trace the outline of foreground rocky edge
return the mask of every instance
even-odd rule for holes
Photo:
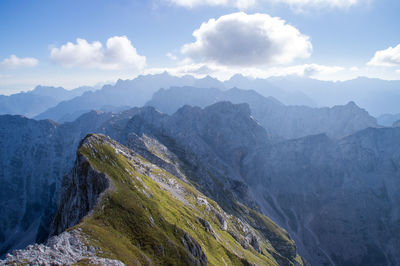
[[[58,212],[54,220],[53,233],[58,235],[49,239],[46,245],[32,245],[23,250],[14,251],[12,256],[8,254],[5,261],[0,261],[0,265],[9,264],[29,264],[38,265],[59,264],[148,265],[303,265],[303,261],[297,253],[294,243],[286,232],[264,216],[244,206],[243,210],[248,213],[248,217],[235,217],[224,212],[220,206],[199,192],[192,185],[182,180],[189,180],[184,177],[178,178],[166,170],[151,163],[133,151],[102,135],[88,135],[81,143],[77,153],[77,159],[73,171],[64,180],[61,199]],[[257,229],[247,223],[250,216],[253,220],[253,224],[257,224]],[[154,154],[163,157],[159,150]]]

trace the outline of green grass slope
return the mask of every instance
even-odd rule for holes
[[[264,216],[242,205],[244,219],[227,214],[215,202],[203,195],[192,186],[175,177],[165,170],[154,165],[132,151],[102,135],[90,135],[82,143],[77,153],[77,157],[84,157],[95,171],[105,174],[111,184],[98,200],[94,209],[76,225],[68,230],[80,228],[85,235],[87,244],[98,248],[98,256],[119,260],[129,265],[303,265],[302,260],[296,253],[288,258],[284,247],[295,250],[294,243],[288,236],[286,232]],[[253,226],[243,220],[254,220]],[[85,260],[78,263],[85,266]]]

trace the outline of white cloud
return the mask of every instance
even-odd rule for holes
[[[232,7],[237,8],[242,10],[250,8],[265,3],[282,3],[290,6],[295,8],[308,7],[327,8],[325,7],[334,8],[348,8],[366,0],[164,0],[176,5],[185,7],[189,8],[193,8],[199,6],[219,6]]]
[[[184,45],[181,50],[182,53],[195,61],[201,61],[212,62],[223,65],[249,66],[260,65],[283,64],[289,63],[296,59],[300,59],[310,57],[312,50],[312,45],[308,37],[300,33],[298,29],[288,24],[280,18],[258,13],[249,15],[243,12],[240,12],[222,16],[217,19],[211,19],[207,22],[203,23],[198,30],[193,31],[193,36],[196,38],[195,42]]]
[[[395,72],[399,74],[400,74],[400,69],[397,69]]]
[[[139,55],[129,39],[125,36],[116,36],[108,39],[104,48],[98,40],[90,43],[83,39],[78,38],[75,43],[69,42],[63,45],[59,48],[52,48],[50,56],[53,61],[64,66],[71,67],[77,66],[90,68],[111,69],[109,70],[124,69],[130,68],[128,69],[142,70],[146,65],[146,57]]]
[[[399,44],[395,47],[390,47],[385,50],[381,50],[376,52],[374,56],[367,64],[367,65],[372,66],[385,66],[389,67],[394,66],[400,66],[400,44]]]
[[[178,57],[170,52],[169,52],[165,55],[170,59],[176,61],[178,60]]]
[[[3,59],[5,60],[0,61],[0,68],[7,69],[13,69],[23,67],[33,67],[37,65],[38,64],[38,60],[34,58],[26,57],[28,58],[20,58],[15,55],[12,55],[8,58]]]
[[[352,66],[354,67],[350,67],[349,70],[355,72],[361,70],[356,66]]]
[[[254,67],[237,67],[223,66],[215,64],[194,63],[170,68],[152,68],[145,71],[149,74],[161,73],[166,71],[172,75],[178,76],[191,75],[200,78],[209,75],[221,80],[225,80],[236,74],[240,74],[255,78],[267,78],[273,76],[284,76],[295,75],[305,77],[322,78],[322,77],[326,78],[338,72],[345,70],[345,68],[338,66],[328,66],[316,64],[310,64],[298,65],[283,67],[272,67],[263,69]]]

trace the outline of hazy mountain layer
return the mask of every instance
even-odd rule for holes
[[[363,129],[370,127],[377,127],[376,119],[371,116],[365,111],[352,102],[342,106],[336,106],[332,108],[314,108],[303,106],[286,106],[275,99],[271,97],[266,98],[251,90],[242,90],[236,88],[224,91],[216,89],[203,89],[191,87],[174,87],[166,90],[162,89],[154,94],[152,99],[145,105],[152,106],[165,113],[171,114],[186,104],[188,105],[204,107],[211,104],[221,101],[229,101],[235,103],[249,103],[252,114],[269,133],[272,137],[288,139],[302,137],[313,134],[326,133],[331,137],[338,138],[349,135]]]
[[[360,106],[368,111],[372,116],[379,116],[388,113],[400,113],[400,84],[400,80],[384,80],[371,78],[361,77],[352,80],[335,82],[331,81],[322,81],[309,78],[303,78],[295,76],[281,77],[266,79],[269,83],[284,90],[293,91],[291,90],[299,91],[305,94],[315,101],[320,106],[331,106],[344,104],[350,101],[354,101]]]
[[[90,87],[82,87],[72,90],[66,90],[60,87],[53,87],[37,86],[34,90],[26,92],[19,93],[8,96],[0,95],[0,114],[14,114],[23,115],[29,117],[35,116],[51,107],[56,106],[59,102],[72,99],[73,98],[82,95],[86,91],[94,89]]]
[[[314,107],[318,106],[322,107],[327,106],[343,105],[349,102],[353,101],[372,114],[376,116],[386,113],[400,113],[399,103],[400,99],[399,89],[400,85],[399,81],[388,81],[376,79],[360,78],[353,80],[341,82],[320,81],[308,78],[288,77],[261,79],[252,79],[237,75],[226,81],[222,82],[208,76],[202,79],[197,79],[192,76],[177,77],[165,73],[153,75],[141,76],[131,80],[119,81],[114,85],[107,85],[97,92],[85,94],[75,99],[60,104],[39,115],[36,119],[44,119],[48,118],[59,122],[63,117],[68,116],[70,122],[86,111],[98,110],[107,105],[118,107],[122,106],[141,107],[152,97],[153,93],[162,88],[189,86],[203,88],[215,88],[223,90],[236,87],[241,89],[254,90],[265,97],[273,97],[287,105],[298,105]]]
[[[397,121],[400,120],[400,113],[398,114],[384,114],[378,117],[377,120],[379,125],[390,127]]]

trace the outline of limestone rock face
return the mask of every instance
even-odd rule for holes
[[[339,141],[334,141],[323,134],[275,144],[259,150],[259,155],[246,159],[244,170],[252,181],[249,186],[265,212],[287,230],[295,240],[300,251],[312,264],[359,265],[398,265],[399,228],[396,224],[399,220],[399,211],[397,205],[400,199],[398,192],[400,188],[398,165],[400,161],[400,143],[396,140],[400,137],[398,129],[386,128],[388,129],[367,129]]]
[[[89,163],[87,159],[83,156],[79,156],[71,173],[63,179],[63,183],[60,192],[60,201],[57,213],[52,226],[52,235],[56,235],[62,233],[68,228],[73,226],[79,223],[83,217],[87,215],[94,208],[101,197],[100,194],[110,187],[110,180],[102,173],[97,172]]]
[[[61,186],[63,176],[67,174],[73,166],[75,159],[75,153],[81,139],[95,128],[99,127],[110,115],[94,112],[90,112],[74,122],[61,125],[48,120],[42,121],[36,121],[20,116],[0,115],[0,179],[2,184],[0,188],[0,200],[2,208],[0,208],[0,256],[11,250],[24,247],[35,242],[44,242],[48,238],[50,226],[57,209],[58,192]]]

